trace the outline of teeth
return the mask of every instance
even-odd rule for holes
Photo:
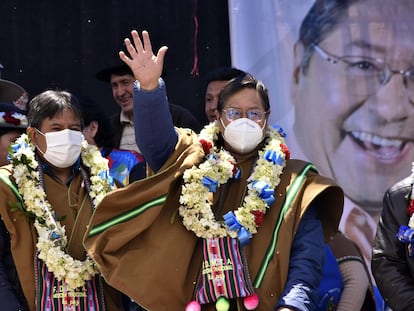
[[[370,143],[378,146],[387,147],[393,147],[400,148],[403,143],[404,142],[398,139],[391,139],[385,138],[367,133],[363,132],[352,131],[352,135],[357,139],[366,143]]]

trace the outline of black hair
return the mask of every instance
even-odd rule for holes
[[[0,130],[0,137],[10,132],[17,132],[22,134],[26,132],[26,130],[25,128],[9,127],[1,127]]]
[[[110,150],[114,148],[113,139],[113,130],[111,121],[109,116],[105,110],[105,107],[97,103],[89,97],[86,96],[82,96],[78,98],[81,106],[84,118],[84,127],[89,126],[92,121],[96,121],[98,124],[98,130],[94,138],[95,143],[99,147],[104,147]]]
[[[29,104],[28,122],[29,126],[40,129],[41,123],[47,118],[53,118],[57,114],[62,112],[67,109],[72,110],[77,117],[82,121],[83,120],[81,108],[78,99],[74,95],[69,92],[65,91],[53,90],[47,90],[34,97]],[[84,123],[81,123],[82,128]]]
[[[268,111],[270,108],[268,93],[267,89],[262,82],[258,80],[250,74],[245,73],[247,74],[236,77],[229,81],[221,91],[219,95],[218,103],[217,108],[218,112],[221,113],[223,109],[225,103],[228,99],[230,97],[236,93],[243,89],[253,89],[257,90],[262,101],[262,104],[265,111]]]
[[[111,80],[111,76],[113,75],[120,76],[129,75],[134,76],[133,72],[132,71],[128,65],[124,64],[119,64],[121,65],[118,65],[106,68],[100,71],[96,74],[96,78],[101,81],[106,82],[110,82]]]
[[[207,89],[208,84],[213,81],[228,81],[239,76],[245,75],[247,73],[243,71],[234,67],[219,67],[210,71],[206,74],[205,81],[205,85]]]

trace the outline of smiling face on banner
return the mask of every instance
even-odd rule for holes
[[[379,215],[383,194],[388,187],[410,174],[411,163],[414,159],[414,78],[410,70],[414,68],[414,4],[410,0],[401,1],[385,0],[378,6],[378,0],[357,1],[348,8],[330,31],[321,35],[313,45],[298,43],[296,49],[295,64],[297,68],[293,90],[293,99],[295,107],[294,133],[304,153],[318,168],[321,174],[332,177],[344,190],[348,197],[372,215]],[[310,55],[305,66],[304,61],[306,54]]]

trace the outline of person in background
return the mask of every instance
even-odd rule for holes
[[[8,154],[8,146],[19,136],[24,133],[27,127],[27,110],[28,96],[24,89],[19,85],[7,80],[0,79],[0,167],[9,163],[7,158]]]
[[[121,310],[121,294],[107,285],[101,277],[96,265],[88,256],[82,243],[83,237],[94,208],[107,193],[113,189],[108,170],[107,160],[102,157],[98,149],[84,141],[82,133],[82,114],[78,101],[70,92],[47,90],[34,97],[29,104],[28,123],[27,134],[23,134],[12,144],[9,154],[11,164],[0,167],[0,298],[2,311],[69,310],[90,311]]]
[[[215,112],[217,107],[219,95],[220,92],[229,80],[246,73],[239,69],[232,67],[219,67],[209,71],[206,75],[205,82],[206,86],[205,99],[205,114],[208,122],[213,122],[216,118]]]
[[[109,162],[110,175],[119,183],[118,186],[126,186],[129,182],[131,170],[139,163],[144,162],[144,158],[138,152],[131,150],[122,150],[114,147],[113,138],[113,130],[110,118],[103,107],[88,97],[80,97],[79,100],[82,108],[84,121],[84,127],[82,131],[87,142],[98,147],[103,157],[107,158]],[[135,176],[131,175],[131,180],[137,180],[145,177],[145,175],[139,176]]]
[[[414,298],[412,294],[414,290],[414,187],[414,163],[412,163],[411,175],[393,185],[385,192],[382,212],[375,238],[373,248],[372,267],[372,271],[382,296],[393,311],[404,311],[413,310],[414,302]]]
[[[266,87],[249,74],[232,79],[221,91],[216,113],[217,120],[206,126],[198,136],[191,130],[174,127],[168,108],[165,85],[160,77],[167,48],[162,46],[156,57],[152,52],[149,34],[143,31],[143,44],[136,30],[131,32],[134,44],[128,39],[124,39],[130,58],[120,51],[120,57],[133,70],[136,80],[134,90],[134,110],[147,113],[134,113],[137,142],[148,164],[152,176],[111,193],[105,197],[95,212],[84,242],[89,254],[98,264],[109,283],[130,297],[146,310],[212,310],[215,306],[217,310],[314,310],[318,300],[318,288],[322,272],[325,242],[336,233],[342,211],[343,193],[331,180],[317,174],[310,163],[289,159],[289,151],[284,142],[284,132],[267,125],[270,112],[270,105]],[[116,212],[108,207],[117,204]]]
[[[370,270],[372,245],[381,213],[383,195],[388,188],[406,175],[414,158],[414,104],[413,62],[414,34],[411,30],[414,26],[414,6],[411,0],[316,0],[302,21],[298,40],[295,45],[292,97],[294,108],[293,130],[288,141],[294,154],[315,164],[320,173],[333,179],[344,189],[346,199],[339,230],[358,245]],[[378,303],[384,304],[377,290]],[[375,281],[370,272],[371,280],[375,285]]]
[[[113,116],[114,136],[113,134],[115,148],[126,150],[131,150],[139,152],[139,148],[136,144],[134,128],[133,124],[134,120],[133,115],[133,88],[135,79],[129,67],[124,64],[121,64],[103,69],[96,74],[96,78],[111,85],[113,97],[120,108],[120,113]],[[171,115],[172,115],[175,126],[190,128],[197,131],[202,127],[200,123],[186,108],[172,104],[169,105]]]
[[[322,311],[334,310],[339,311],[357,310],[371,311],[375,311],[375,299],[373,290],[367,270],[364,259],[357,245],[351,240],[346,238],[340,231],[328,241],[325,247],[326,253],[323,274],[321,284],[319,288],[320,298],[317,310]]]

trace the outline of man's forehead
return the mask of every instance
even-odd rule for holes
[[[77,115],[73,110],[69,109],[65,109],[65,110],[57,112],[56,114],[50,117],[47,117],[42,120],[42,124],[52,125],[70,125],[72,126],[77,125],[81,125],[81,121],[80,116]]]
[[[392,24],[394,23],[399,24],[413,24],[414,10],[414,1],[410,0],[402,0],[398,1],[392,0],[367,0],[363,1],[357,1],[349,7],[346,17],[344,21],[351,23],[371,24],[375,23]]]
[[[396,50],[396,48],[410,50],[414,50],[414,8],[413,4],[406,4],[407,11],[403,14],[397,14],[401,9],[397,9],[387,4],[391,3],[389,0],[381,1],[386,6],[374,6],[372,0],[356,2],[350,7],[346,17],[343,18],[331,32],[327,34],[323,40],[328,44],[330,48],[334,45],[339,50],[336,52],[345,51],[366,51],[370,50],[379,53],[384,53],[391,48]],[[333,49],[329,52],[335,52]]]

